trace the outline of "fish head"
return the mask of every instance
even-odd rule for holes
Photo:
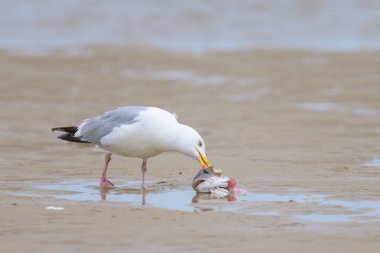
[[[192,182],[192,187],[195,191],[200,192],[210,192],[210,189],[220,188],[224,188],[229,190],[236,186],[234,183],[232,188],[231,181],[232,180],[236,182],[237,181],[219,173],[215,173],[215,169],[214,171],[213,168],[207,168],[205,169],[201,169],[194,178]]]

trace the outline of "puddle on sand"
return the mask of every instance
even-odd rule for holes
[[[307,102],[305,103],[301,103],[297,104],[297,108],[304,110],[318,112],[329,112],[346,113],[350,113],[355,115],[364,116],[375,116],[379,113],[376,109],[367,107],[354,107],[352,106],[335,103],[329,102]]]
[[[62,183],[46,183],[33,185],[33,193],[26,193],[21,195],[26,196],[49,196],[57,198],[78,201],[102,201],[126,202],[138,206],[147,206],[171,210],[186,211],[230,211],[237,212],[249,215],[272,216],[276,217],[285,215],[295,219],[310,222],[351,222],[380,221],[380,200],[363,200],[361,201],[332,199],[329,195],[323,194],[292,193],[286,194],[262,193],[248,193],[244,195],[232,196],[220,199],[216,199],[207,194],[197,194],[191,189],[172,189],[159,183],[150,182],[149,190],[141,191],[139,188],[139,181],[133,182],[109,189],[105,190],[95,186],[97,183],[75,180]]]
[[[363,167],[380,167],[380,158],[374,158],[374,159],[366,163],[362,164]]]

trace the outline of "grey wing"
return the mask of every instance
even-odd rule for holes
[[[112,132],[113,129],[122,125],[126,125],[135,123],[140,112],[145,111],[149,107],[137,106],[128,106],[119,108],[109,111],[102,115],[97,117],[88,119],[78,126],[78,130],[75,134],[75,136],[88,141],[92,143],[100,145],[100,139],[105,136]]]

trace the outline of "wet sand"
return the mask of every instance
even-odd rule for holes
[[[148,48],[105,46],[93,46],[69,54],[64,50],[55,50],[42,56],[0,52],[1,115],[0,226],[0,244],[4,252],[140,252],[150,250],[156,252],[295,252],[377,252],[380,248],[379,196],[380,168],[377,159],[380,155],[380,72],[380,52],[322,53],[287,51],[247,51],[198,55],[176,54]],[[148,191],[142,196],[138,188],[140,160],[114,156],[110,166],[109,178],[121,188],[105,193],[107,200],[102,200],[96,189],[103,164],[103,153],[91,148],[61,142],[50,131],[51,127],[70,125],[113,108],[126,105],[153,105],[177,112],[180,121],[197,129],[205,138],[210,160],[228,175],[238,179],[240,185],[256,198],[239,197],[236,202],[203,200],[207,208],[193,204],[191,195],[184,193],[182,203],[188,203],[189,210],[155,207],[153,199],[158,193],[191,190],[190,183],[198,168],[195,161],[177,154],[165,154],[150,160],[148,166]],[[89,191],[92,195],[88,198],[70,199],[66,195]],[[61,207],[65,210],[47,210],[49,206]],[[138,196],[145,197],[145,206],[140,202]],[[137,198],[133,204],[129,197]]]

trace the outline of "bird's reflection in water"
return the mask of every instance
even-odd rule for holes
[[[107,195],[112,188],[110,188],[100,187],[99,189],[99,193],[101,197],[101,200],[107,200]]]
[[[130,188],[99,188],[99,193],[101,200],[115,201],[117,199],[123,201],[143,205],[141,206],[149,205],[177,210],[199,210],[204,204],[213,210],[212,206],[230,202],[236,201],[235,195],[231,194],[223,198],[219,198],[207,193],[195,193],[191,190],[153,190],[146,190]],[[137,197],[141,195],[141,199]],[[148,203],[146,202],[148,197]]]
[[[103,188],[99,188],[99,194],[102,200],[106,201],[107,199],[107,195],[116,194],[135,194],[135,195],[139,193],[141,194],[141,205],[146,205],[146,196],[148,192],[144,189],[123,189],[111,188],[107,188],[101,187]]]
[[[223,202],[227,202],[236,201],[236,196],[233,194],[231,194],[225,197],[219,198],[217,198],[212,195],[208,193],[196,193],[192,199],[192,201],[190,201],[194,204],[201,203],[208,203],[219,202],[219,203]]]

